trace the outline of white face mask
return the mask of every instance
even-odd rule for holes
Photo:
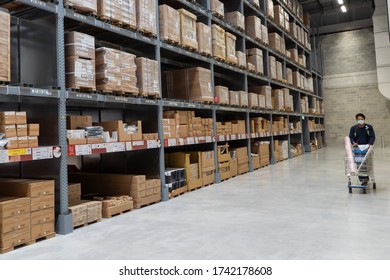
[[[365,120],[359,120],[357,122],[359,125],[363,125],[365,122]]]

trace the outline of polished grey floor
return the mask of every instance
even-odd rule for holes
[[[390,192],[388,186],[389,178],[390,149],[385,150],[377,149],[375,153],[375,173],[378,187],[376,191],[370,189],[366,195],[355,189],[353,194],[348,194],[344,172],[343,149],[337,148],[327,148],[316,152],[310,153],[227,181],[223,183],[198,190],[167,202],[161,203],[75,230],[74,233],[64,236],[58,235],[54,238],[1,255],[0,259],[275,259],[390,259]]]

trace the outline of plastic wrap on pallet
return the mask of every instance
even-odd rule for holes
[[[217,14],[220,16],[224,17],[224,5],[221,1],[215,0],[211,0],[210,7],[212,12],[216,13]]]
[[[179,43],[180,41],[180,21],[178,20],[179,16],[179,12],[173,8],[169,6],[164,4],[159,6],[159,18],[160,36],[161,40],[170,41],[175,43]]]
[[[245,31],[247,35],[253,39],[258,40],[262,40],[262,33],[261,22],[260,18],[259,18],[255,16],[247,16],[245,22],[245,27],[246,25]]]
[[[243,91],[239,91],[239,104],[240,102],[239,106],[244,107],[248,107],[249,104],[248,99],[248,92]]]
[[[229,62],[237,64],[238,62],[238,60],[236,54],[236,36],[228,32],[226,32],[225,35],[226,35],[225,39],[226,53],[226,60]]]
[[[97,13],[100,18],[106,19],[126,25],[136,28],[136,17],[135,0],[123,0],[119,1],[111,0],[100,0],[97,4]]]
[[[227,87],[221,86],[214,86],[215,96],[219,98],[219,103],[222,104],[229,105],[229,89]]]
[[[139,93],[142,95],[151,96],[155,96],[160,97],[160,91],[158,65],[157,61],[146,58],[141,57],[134,60],[137,66],[136,74],[137,78],[137,84],[139,89]]]
[[[356,165],[354,161],[354,157],[353,154],[351,141],[349,137],[347,135],[344,139],[345,149],[346,153],[345,154],[347,173],[347,175],[355,175],[356,173]]]
[[[244,15],[237,11],[233,11],[235,12],[226,13],[225,16],[226,21],[235,26],[242,29],[243,30],[245,30],[245,19]]]
[[[11,60],[10,47],[10,16],[9,14],[2,11],[0,11],[0,81],[4,81],[9,82],[11,78],[10,64]]]
[[[226,57],[226,49],[225,34],[225,30],[218,25],[214,24],[212,26],[212,44],[213,56],[217,57],[221,59],[225,59]]]
[[[156,0],[136,0],[136,12],[137,24],[137,28],[144,32],[151,33],[152,35],[156,35],[157,34],[156,27]]]
[[[273,0],[268,0],[267,3],[267,10],[266,12],[267,16],[273,19],[274,17],[274,7]]]
[[[85,59],[72,56],[74,57],[66,57],[66,88],[78,88],[82,87],[89,88],[94,90],[96,88],[95,75],[95,60]]]
[[[249,92],[248,95],[248,99],[249,107],[254,108],[260,107],[259,106],[259,101],[258,94]]]
[[[67,57],[76,56],[74,57],[79,57],[87,59],[95,59],[95,38],[92,36],[83,33],[77,32],[69,32],[65,34],[65,53]]]
[[[238,60],[238,65],[241,67],[245,67],[246,69],[247,63],[246,59],[246,55],[245,53],[240,51],[236,51],[236,55]]]
[[[198,49],[197,34],[196,27],[197,29],[196,19],[197,21],[197,16],[191,13],[184,9],[180,9],[178,10],[180,17],[180,44],[181,44],[187,47],[191,47],[197,50]]]
[[[198,50],[199,52],[204,53],[210,55],[212,54],[212,46],[211,31],[211,27],[208,26],[200,22],[197,22],[197,29],[196,27],[197,32]]]
[[[263,52],[261,49],[253,48],[247,50],[247,61],[255,66],[255,71],[259,73],[264,73],[263,60]]]
[[[238,91],[229,91],[229,101],[230,99],[229,104],[232,106],[239,106],[240,104],[240,95]]]
[[[96,15],[97,13],[97,0],[64,0],[64,4],[65,6],[69,6],[74,8],[78,11],[83,12],[92,13]]]

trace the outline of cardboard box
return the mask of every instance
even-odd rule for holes
[[[44,196],[31,197],[31,211],[35,211],[42,210],[50,208],[53,208],[55,205],[55,200],[54,195],[42,195]]]
[[[137,68],[136,73],[137,81],[137,85],[139,89],[139,94],[146,96],[153,96],[158,97],[161,95],[160,90],[158,65],[157,61],[142,57],[136,57],[135,61]]]
[[[237,159],[230,159],[229,163],[230,171],[230,176],[237,176],[238,174],[238,166]]]
[[[238,59],[238,65],[241,67],[246,68],[247,66],[246,55],[245,53],[240,51],[236,51],[237,61]]]
[[[179,43],[180,41],[180,20],[176,20],[179,18],[179,12],[173,8],[165,4],[159,6],[159,18],[160,36],[161,40],[162,40],[170,42]]]
[[[225,31],[223,28],[216,24],[212,24],[212,50],[213,56],[223,60],[226,59],[226,38]]]
[[[28,136],[28,147],[30,148],[34,148],[39,146],[38,136]]]
[[[229,91],[229,104],[232,106],[240,106],[240,95],[239,91]]]
[[[10,44],[11,36],[10,29],[11,27],[10,16],[7,12],[0,11],[0,81],[9,82],[11,81],[11,42]],[[1,116],[0,118],[0,124],[1,122]]]
[[[260,161],[260,157],[257,155],[252,155],[251,157],[252,165],[254,169],[257,169],[261,167]]]
[[[25,228],[14,231],[9,232],[5,234],[1,234],[0,237],[0,248],[4,250],[5,249],[12,249],[17,246],[23,244],[25,244],[31,240],[31,231],[30,226],[29,228]]]
[[[245,30],[245,19],[244,15],[237,11],[232,11],[234,12],[225,13],[225,17],[226,21],[240,30]]]
[[[262,74],[264,73],[263,62],[263,51],[259,49],[255,48],[253,48],[247,50],[247,61],[255,66],[255,71]]]
[[[274,7],[273,0],[267,0],[267,3],[266,7],[267,5],[266,15],[271,18],[274,19]]]
[[[0,124],[3,125],[9,125],[16,124],[16,116],[15,111],[7,111],[3,112],[0,112]],[[0,10],[0,16],[2,12]]]
[[[190,47],[196,50],[198,49],[197,34],[196,28],[197,26],[196,22],[197,18],[197,16],[184,9],[179,9],[178,12],[179,12],[180,22],[180,44],[187,47]]]
[[[270,46],[276,50],[277,51],[281,52],[281,36],[277,33],[270,33],[268,34],[269,42]]]
[[[81,200],[81,184],[79,183],[75,183],[71,184],[68,184],[68,204],[70,205],[74,205]]]
[[[29,213],[30,213],[31,209],[30,204],[30,198],[26,197],[4,196],[0,198],[0,219],[4,219],[10,217],[18,216],[22,214]],[[2,189],[4,188],[0,188],[0,190]],[[11,188],[6,188],[9,189]]]
[[[215,168],[215,162],[214,151],[203,151],[205,152],[200,152],[200,165],[203,172],[204,172],[216,169]]]
[[[91,90],[96,90],[95,69],[95,60],[86,59],[74,56],[67,56],[66,59],[66,87],[74,89],[87,88]]]
[[[137,138],[137,140],[142,140],[142,124],[139,120],[138,122],[137,120],[138,130],[136,134],[129,134],[125,132],[124,127],[123,121],[120,120],[116,121],[111,121],[96,123],[93,124],[97,126],[101,126],[105,129],[103,130],[111,133],[115,131],[118,133],[118,141],[121,142],[125,142],[135,140],[133,137]]]
[[[259,106],[261,109],[265,109],[267,108],[266,105],[266,96],[262,94],[258,94],[258,100]],[[271,107],[272,105],[272,98],[271,100]]]
[[[277,75],[277,71],[276,58],[273,56],[269,56],[269,60],[270,74],[272,79],[276,79],[278,78]]]
[[[249,100],[248,99],[249,103],[249,107],[252,108],[257,108],[259,107],[259,103],[258,94],[249,92],[248,94]]]
[[[40,126],[39,124],[27,124],[27,132],[28,136],[39,136],[39,132]]]
[[[272,109],[272,88],[269,86],[254,86],[256,87],[251,87],[248,89],[251,93],[252,92],[265,96],[265,105],[267,109]],[[260,99],[259,100],[260,102]]]
[[[221,1],[217,0],[211,0],[210,3],[210,9],[212,12],[220,17],[224,18],[224,5]]]
[[[129,26],[135,29],[136,27],[136,15],[135,0],[123,0],[118,2],[109,0],[98,0],[97,5],[98,17],[106,20],[110,20],[114,22],[119,22],[126,26]]]
[[[179,125],[179,128],[177,133],[177,137],[180,138],[185,138],[189,137],[189,129],[188,125]]]
[[[197,38],[198,46],[198,50],[199,52],[204,54],[211,55],[212,53],[212,44],[211,31],[211,27],[208,26],[200,22],[196,23]]]
[[[15,112],[16,125],[17,124],[26,124],[27,122],[27,113],[23,111],[19,112]]]
[[[281,62],[277,61],[276,62],[276,67],[277,79],[279,80],[283,80],[283,66]]]
[[[219,100],[219,102],[217,103],[222,104],[229,105],[229,89],[227,87],[221,86],[215,86],[214,89],[216,98],[217,96]]]
[[[54,206],[53,208],[49,208],[42,210],[31,212],[31,225],[38,225],[42,224],[53,223],[54,225],[55,219],[55,215]]]
[[[0,234],[3,234],[21,229],[28,228],[30,228],[31,218],[31,216],[29,212],[27,213],[26,211],[26,213],[6,218],[0,218]]]
[[[18,137],[18,147],[21,148],[28,148],[29,146],[29,137],[27,136],[21,136],[23,137]]]
[[[16,137],[13,137],[9,138],[5,138],[7,141],[7,149],[17,149],[18,147],[18,138]]]
[[[261,36],[262,40],[265,44],[269,44],[268,35],[268,27],[264,25],[261,25],[261,30],[262,34]]]
[[[226,60],[231,63],[237,64],[238,63],[238,59],[236,55],[236,43],[237,37],[232,34],[228,32],[225,32],[225,37],[226,55]]]
[[[17,136],[17,132],[16,127],[13,123],[13,125],[0,125],[0,133],[4,133],[6,138],[15,137]]]
[[[97,1],[95,0],[64,0],[64,2],[65,6],[69,6],[84,12],[89,12],[96,15],[97,13]]]
[[[274,19],[276,24],[283,28],[285,28],[285,23],[284,10],[281,5],[274,5]]]
[[[31,226],[31,239],[33,240],[37,239],[50,235],[55,234],[55,232],[54,223],[52,222],[48,223],[45,223]]]
[[[27,124],[20,124],[16,125],[16,132],[17,136],[27,136],[28,134],[28,129]]]
[[[294,62],[298,63],[299,61],[298,50],[295,48],[291,48],[293,49],[289,49],[290,55],[291,53],[291,58]]]
[[[301,81],[301,74],[297,71],[293,71],[292,75],[293,79],[293,85],[299,88],[303,87],[302,86]]]
[[[73,219],[73,227],[75,227],[86,224],[87,222],[87,205],[80,203],[82,204],[79,204],[68,207],[69,211],[72,215]]]
[[[249,105],[248,97],[248,93],[244,91],[239,91],[239,106],[242,107],[248,107]]]
[[[245,31],[247,35],[253,39],[261,41],[262,39],[262,27],[260,18],[259,18],[256,16],[247,16],[245,20]]]
[[[291,85],[293,84],[293,73],[292,69],[288,68],[286,68],[287,83]]]
[[[156,36],[157,33],[156,28],[156,0],[136,0],[136,9],[137,29],[141,30],[142,32],[149,33],[155,36]]]
[[[65,51],[66,57],[76,57],[93,60],[95,59],[95,37],[82,33],[73,31],[74,32],[67,32],[65,35]]]
[[[92,126],[92,116],[67,116],[67,129],[75,130],[79,128],[80,127]]]

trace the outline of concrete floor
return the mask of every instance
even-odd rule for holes
[[[204,259],[336,259],[390,259],[390,192],[388,187],[389,177],[390,149],[382,150],[377,148],[375,156],[375,172],[378,190],[369,190],[365,196],[357,189],[350,195],[347,190],[344,172],[343,149],[337,148],[328,148],[311,153],[218,184],[189,193],[165,203],[161,203],[75,230],[74,233],[64,236],[58,235],[54,238],[1,255],[0,260],[9,259]]]

